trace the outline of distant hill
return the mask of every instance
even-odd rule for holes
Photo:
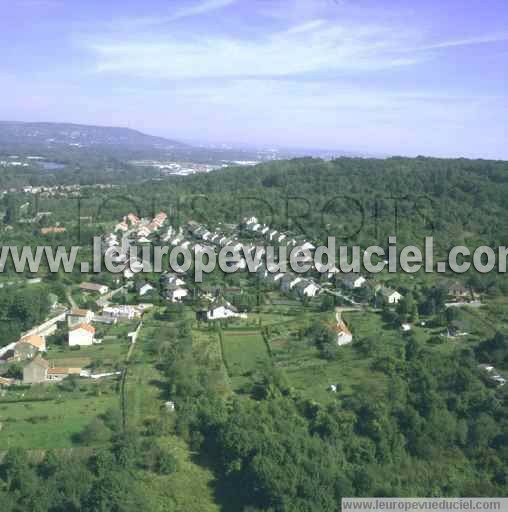
[[[64,123],[32,122],[20,122],[0,121],[0,147],[10,147],[37,146],[49,148],[57,146],[65,146],[89,148],[93,146],[113,146],[131,148],[155,148],[163,150],[170,150],[187,148],[186,144],[160,137],[151,136],[135,130],[127,128],[95,126]]]

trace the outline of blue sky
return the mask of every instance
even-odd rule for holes
[[[504,0],[247,0],[101,0],[0,0],[0,119],[35,121],[60,121],[133,127],[150,133],[182,140],[355,150],[388,154],[483,157],[508,159],[508,3]]]

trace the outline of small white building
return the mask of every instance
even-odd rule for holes
[[[207,312],[207,320],[217,320],[230,318],[237,317],[246,317],[246,315],[242,315],[238,313],[236,309],[229,305],[222,305],[209,309]]]
[[[91,292],[98,293],[101,295],[108,293],[109,289],[109,287],[105,285],[96,283],[85,282],[80,284],[80,290],[84,292]]]
[[[116,318],[119,320],[132,320],[141,317],[142,313],[138,307],[130,305],[117,305],[113,306],[107,306],[103,308],[103,316],[108,317]]]
[[[301,297],[314,297],[320,292],[320,288],[315,282],[311,281],[304,281],[296,284],[296,289],[298,293]]]
[[[398,304],[403,297],[400,293],[395,290],[394,290],[387,288],[382,288],[381,290],[381,294],[388,304]]]
[[[164,274],[161,279],[163,283],[167,286],[175,286],[180,287],[184,285],[185,285],[185,281],[176,275],[174,274]]]
[[[297,276],[292,274],[286,274],[283,278],[278,281],[281,283],[281,290],[284,292],[288,292],[293,289],[296,285],[302,281],[303,281],[303,278]]]
[[[153,291],[154,289],[154,287],[147,283],[145,283],[139,288],[138,292],[139,296],[143,296]]]
[[[355,289],[360,288],[365,285],[366,281],[364,277],[357,273],[349,273],[341,276],[341,280],[345,287],[349,289]]]
[[[188,296],[189,292],[187,289],[177,286],[175,287],[170,287],[166,292],[166,298],[172,302],[179,302],[183,300],[184,298]]]
[[[68,342],[69,346],[90,346],[94,344],[95,328],[88,324],[83,323],[75,326],[70,329],[68,335]]]
[[[349,344],[353,341],[353,335],[344,322],[340,321],[335,327],[335,331],[337,335],[336,342],[337,340],[337,345],[341,346]]]
[[[245,218],[243,222],[244,222],[245,226],[252,226],[258,223],[258,219],[254,216],[253,216],[249,218]]]

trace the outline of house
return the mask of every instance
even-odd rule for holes
[[[36,356],[31,362],[24,367],[23,372],[23,383],[28,384],[41,383],[47,381],[47,375],[49,367],[48,361],[44,360],[40,356]]]
[[[137,231],[137,237],[140,238],[144,238],[150,236],[152,232],[150,228],[147,226],[141,226]]]
[[[14,347],[14,360],[20,361],[33,358],[40,352],[46,352],[46,347],[45,338],[41,336],[37,335],[32,335],[21,338]]]
[[[400,293],[396,291],[389,288],[382,287],[380,291],[381,294],[385,301],[389,304],[398,304],[399,302],[403,297]]]
[[[171,285],[166,287],[165,295],[167,299],[173,302],[179,302],[188,296],[189,292],[188,290],[177,285]]]
[[[109,325],[114,325],[117,323],[118,319],[113,317],[100,315],[95,313],[93,321],[97,324],[97,323]]]
[[[88,324],[82,323],[73,327],[69,330],[68,337],[68,346],[91,346],[94,342],[95,328]]]
[[[127,220],[134,226],[138,225],[141,221],[140,221],[139,217],[132,213],[129,213],[127,216]]]
[[[128,231],[129,228],[127,223],[124,221],[117,224],[114,229],[115,232],[119,231],[124,232]]]
[[[320,292],[320,287],[315,283],[311,280],[304,280],[296,284],[295,289],[300,297],[314,297]]]
[[[161,277],[161,281],[163,286],[183,286],[185,285],[185,281],[181,279],[181,278],[174,274],[163,274]]]
[[[80,376],[81,372],[81,368],[61,367],[50,367],[47,372],[47,381],[60,381],[67,377],[71,375]]]
[[[113,306],[108,306],[104,307],[102,312],[103,316],[108,317],[116,318],[120,321],[124,320],[127,321],[139,318],[141,317],[142,313],[138,307],[129,305],[115,305]]]
[[[341,321],[334,326],[334,330],[337,336],[336,339],[337,345],[341,346],[349,344],[353,341],[353,336],[351,332],[343,321]]]
[[[412,330],[412,328],[411,324],[407,323],[403,323],[402,325],[401,323],[401,330],[404,332],[408,332]]]
[[[137,283],[136,288],[139,296],[141,297],[150,293],[154,291],[155,289],[153,286],[148,283],[144,282],[139,282],[141,283]]]
[[[176,246],[180,244],[184,239],[181,235],[177,235],[176,238],[175,236],[171,242],[172,247],[173,246]]]
[[[281,278],[279,282],[281,283],[281,290],[284,292],[288,292],[294,288],[297,284],[303,280],[303,278],[295,276],[294,274],[287,274],[282,278]]]
[[[465,286],[458,282],[455,282],[448,287],[448,295],[458,301],[472,297],[469,291]]]
[[[94,317],[94,312],[90,310],[83,309],[77,308],[73,308],[67,315],[67,324],[69,328],[79,324],[84,323],[88,324],[91,323]]]
[[[248,218],[244,218],[243,223],[246,227],[249,227],[254,225],[258,223],[258,219],[254,216],[252,216]]]
[[[224,304],[213,306],[207,311],[202,312],[198,317],[198,319],[209,321],[219,320],[231,318],[236,317],[246,318],[246,314],[240,314],[236,308],[230,304],[226,302],[222,303]]]
[[[167,218],[168,217],[166,213],[162,212],[159,212],[154,218],[152,222],[154,224],[159,228],[166,222]]]
[[[276,238],[276,240],[279,244],[280,243],[286,238],[286,235],[282,233]]]
[[[450,338],[461,337],[467,336],[469,334],[466,329],[467,329],[467,325],[464,321],[454,320],[447,326],[446,336]]]
[[[365,285],[366,279],[362,276],[360,274],[351,272],[351,273],[344,274],[341,276],[341,280],[344,286],[349,289],[353,289],[360,288]]]
[[[108,293],[109,289],[109,287],[105,285],[96,283],[85,282],[80,284],[80,289],[84,292],[91,292],[98,293],[101,295]]]

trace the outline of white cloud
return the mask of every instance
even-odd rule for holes
[[[199,3],[190,6],[182,7],[176,10],[170,18],[173,19],[177,19],[205,14],[209,12],[227,7],[237,2],[237,0],[204,0]]]
[[[313,31],[319,28],[325,24],[325,20],[319,19],[301,24],[288,29],[287,34],[291,34],[302,33]]]
[[[208,14],[213,12],[231,6],[240,0],[204,0],[192,5],[186,5],[183,7],[176,7],[170,14],[164,13],[157,15],[122,17],[117,17],[103,25],[104,31],[125,31],[129,32],[135,30],[148,29],[168,24],[172,22],[187,18]],[[38,0],[26,0],[29,1],[40,1]]]
[[[506,33],[500,33],[483,35],[479,36],[446,41],[435,43],[429,44],[415,49],[422,50],[442,49],[455,47],[468,46],[482,44],[488,44],[492,43],[508,41],[508,32]]]
[[[103,73],[114,73],[137,77],[179,79],[221,77],[260,77],[293,75],[305,73],[356,72],[372,71],[413,64],[424,57],[415,58],[399,51],[408,46],[408,39],[401,30],[396,32],[380,27],[370,26],[356,27],[336,25],[324,26],[322,22],[314,21],[285,31],[272,34],[262,38],[249,40],[222,36],[210,37],[189,36],[177,39],[165,36],[98,41],[89,45],[96,58],[96,71]]]

